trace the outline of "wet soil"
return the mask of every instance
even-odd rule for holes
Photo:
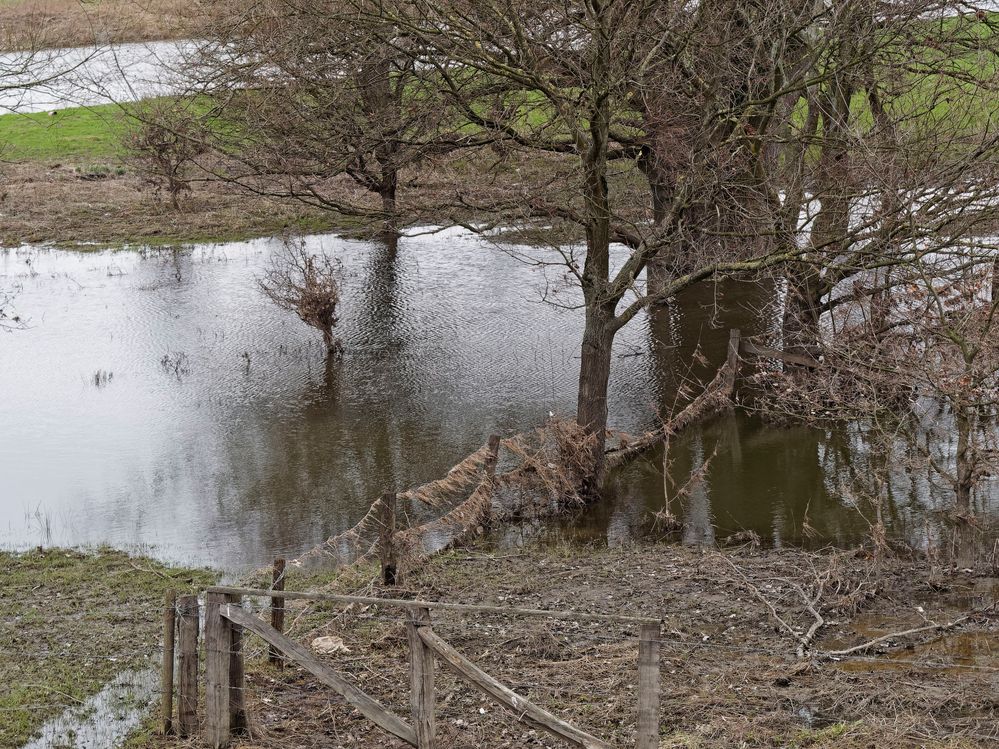
[[[661,617],[662,747],[820,747],[990,747],[999,739],[996,580],[943,573],[909,559],[874,559],[864,553],[731,550],[721,552],[650,544],[618,549],[551,546],[492,553],[484,548],[448,552],[407,577],[397,590],[381,590],[373,584],[374,569],[353,570],[326,584],[329,589],[435,600]],[[634,745],[637,699],[637,630],[633,626],[434,612],[433,630],[474,662],[526,698],[616,746]],[[241,747],[393,747],[404,745],[384,735],[294,664],[281,671],[264,662],[261,641],[250,638],[248,680],[251,735],[238,742]],[[347,607],[323,604],[289,611],[290,631],[306,644],[323,635],[341,638],[347,650],[324,658],[399,715],[408,716],[408,646],[400,615],[390,607]],[[530,728],[439,668],[436,683],[439,747],[557,747],[559,742]],[[953,629],[890,639],[848,658],[826,655],[892,632],[949,621],[972,610],[981,611]],[[796,654],[801,638],[815,621],[808,602],[825,621],[801,659]],[[316,581],[293,581],[295,586],[313,588]]]
[[[0,195],[0,246],[15,247],[24,244],[53,244],[72,247],[162,244],[231,240],[276,234],[286,230],[301,232],[351,228],[349,222],[332,214],[295,203],[251,195],[242,190],[215,183],[197,182],[181,199],[181,211],[173,210],[165,197],[156,193],[141,177],[116,160],[111,162],[21,163],[3,165]]]
[[[0,552],[0,747],[19,747],[38,736],[31,749],[52,746],[100,746],[102,742],[85,743],[85,736],[111,735],[112,724],[124,713],[144,705],[152,690],[147,672],[158,664],[161,654],[164,596],[167,590],[186,592],[203,588],[217,578],[205,570],[171,568],[153,560],[108,549],[87,552],[65,549],[39,549],[24,553]],[[111,700],[106,687],[113,687],[117,699]],[[105,731],[87,732],[87,726]]]

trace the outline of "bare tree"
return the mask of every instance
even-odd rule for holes
[[[794,371],[759,376],[772,394],[763,407],[769,413],[790,411],[798,419],[851,425],[882,459],[851,483],[880,506],[893,479],[903,468],[911,475],[927,477],[925,493],[942,490],[948,502],[956,538],[957,560],[966,567],[974,563],[979,527],[974,496],[996,491],[995,479],[999,474],[999,346],[996,335],[999,306],[990,296],[992,247],[949,253],[935,252],[893,271],[907,293],[881,296],[874,305],[871,296],[863,290],[837,307],[835,331],[830,323],[821,342],[823,364],[807,378]],[[884,528],[879,514],[875,528]]]
[[[553,242],[527,259],[558,271],[581,292],[582,301],[553,300],[584,311],[576,421],[594,438],[594,479],[602,473],[612,346],[617,332],[643,310],[700,281],[726,275],[778,275],[785,300],[783,334],[789,343],[815,345],[821,316],[841,303],[840,289],[873,272],[880,279],[870,290],[890,296],[900,281],[890,270],[934,249],[958,248],[997,218],[996,134],[983,104],[996,90],[993,17],[959,0],[755,0],[737,4],[711,0],[571,0],[557,4],[518,0],[333,0],[312,4],[286,0],[265,0],[248,8],[227,4],[209,34],[202,87],[237,124],[221,148],[238,168],[224,176],[263,193],[289,196],[336,211],[399,223],[427,217],[461,223],[473,230],[566,228],[580,243]],[[473,170],[452,168],[456,151]],[[406,201],[396,191],[406,182]]]
[[[450,122],[437,86],[426,84],[416,70],[419,54],[405,37],[382,23],[375,35],[365,17],[378,3],[366,4],[364,13],[354,13],[351,2],[337,1],[266,0],[251,4],[228,2],[215,4],[204,34],[206,41],[190,71],[194,88],[212,103],[226,127],[215,133],[214,149],[226,157],[216,176],[263,194],[296,199],[309,205],[368,220],[389,234],[396,233],[400,220],[415,220],[421,211],[409,205],[404,219],[399,204],[405,174],[433,157],[482,143],[482,136],[462,130],[463,122]]]
[[[860,2],[831,4],[806,37],[809,65],[823,70],[796,101],[797,119],[789,123],[787,144],[779,146],[786,221],[808,252],[789,274],[783,334],[787,345],[813,346],[820,336],[820,318],[843,299],[839,289],[859,276],[878,269],[881,283],[868,287],[875,296],[892,292],[891,265],[905,265],[934,246],[945,252],[990,231],[999,205],[995,175],[999,165],[996,126],[986,112],[999,90],[999,78],[987,60],[996,55],[996,17],[985,8],[963,2]]]
[[[206,152],[206,131],[196,110],[196,104],[183,100],[164,98],[126,108],[130,124],[124,136],[124,143],[130,161],[158,193],[165,191],[174,210],[180,211],[180,195],[190,189],[198,157]]]
[[[802,35],[812,16],[794,2],[749,3],[747,12],[717,16],[718,3],[585,1],[559,4],[476,0],[442,4],[413,0],[379,4],[377,13],[357,2],[354,11],[393,30],[383,41],[402,35],[423,55],[413,71],[441,88],[455,116],[501,141],[520,165],[540,160],[548,168],[518,171],[518,179],[497,189],[492,181],[457,187],[461,206],[474,214],[466,226],[542,226],[555,221],[577,226],[585,237],[585,247],[554,247],[554,260],[535,258],[540,264],[559,264],[582,291],[585,326],[581,350],[577,420],[593,436],[597,478],[602,468],[612,344],[617,331],[648,306],[702,280],[724,273],[756,273],[796,259],[803,251],[790,232],[775,233],[779,187],[767,169],[768,122],[786,111],[785,98],[803,95],[815,70],[772,57]],[[650,293],[642,277],[652,260],[664,260],[665,271]],[[726,216],[706,230],[703,219],[709,212]],[[616,243],[627,249],[623,257],[614,257]]]
[[[337,311],[340,301],[340,266],[333,258],[325,253],[313,254],[308,251],[304,242],[289,240],[272,256],[269,267],[258,281],[259,288],[272,301],[282,309],[293,312],[304,322],[320,331],[328,356],[342,352],[342,342],[333,334],[338,321]]]

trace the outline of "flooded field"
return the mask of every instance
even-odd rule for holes
[[[193,51],[193,43],[166,41],[39,50],[34,52],[0,52],[0,70],[5,72],[4,85],[0,90],[0,115],[16,111],[22,113],[53,111],[66,108],[132,102],[145,98],[165,95],[183,89],[177,70],[185,56]]]
[[[0,338],[0,545],[19,548],[40,544],[101,544],[144,549],[163,559],[238,569],[302,551],[355,523],[379,494],[435,479],[493,433],[508,435],[574,411],[581,313],[543,303],[546,277],[495,246],[456,230],[404,238],[394,253],[382,245],[322,236],[306,240],[342,258],[345,292],[340,327],[346,353],[342,360],[326,364],[318,335],[266,300],[255,283],[280,239],[174,249],[80,252],[27,248],[0,253],[0,282],[18,292],[14,303],[29,327]],[[692,431],[674,445],[669,469],[678,483],[710,458],[706,478],[674,510],[685,522],[684,541],[703,543],[747,529],[774,543],[855,543],[869,528],[863,514],[839,497],[837,477],[856,450],[848,437],[804,428],[776,428],[744,415],[732,415]],[[618,336],[610,394],[611,425],[627,431],[645,430],[674,405],[682,382],[711,376],[712,364],[694,364],[697,350],[711,362],[723,359],[730,326],[751,334],[766,333],[773,302],[749,287],[708,285],[633,323]],[[617,544],[649,531],[665,497],[661,455],[653,454],[612,478],[607,501],[545,533]],[[932,492],[906,485],[886,514],[889,532],[917,544],[934,507]],[[538,530],[517,528],[504,535],[509,543]]]

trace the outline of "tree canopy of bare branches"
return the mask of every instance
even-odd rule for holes
[[[936,253],[990,260],[979,239],[995,225],[999,186],[997,128],[991,116],[997,90],[995,15],[958,0],[752,0],[738,4],[714,0],[569,0],[559,3],[512,0],[329,0],[319,3],[267,0],[247,8],[224,5],[211,28],[202,79],[220,112],[232,113],[236,138],[223,148],[237,165],[234,178],[252,189],[293,196],[347,214],[380,217],[396,226],[434,216],[439,223],[458,222],[472,229],[566,227],[582,241],[536,249],[530,260],[557,269],[581,291],[584,322],[576,419],[595,439],[595,474],[601,474],[612,347],[617,331],[650,305],[667,302],[690,285],[721,276],[777,276],[784,301],[781,335],[786,345],[815,346],[821,337],[821,320],[843,300],[842,288],[869,289],[872,299],[903,276],[892,272]],[[379,198],[377,205],[357,199],[344,180]]]

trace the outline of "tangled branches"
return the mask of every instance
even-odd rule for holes
[[[325,253],[314,255],[308,252],[303,241],[286,241],[280,250],[273,255],[264,276],[258,280],[259,289],[273,302],[282,309],[293,312],[304,322],[320,331],[328,354],[336,354],[342,352],[342,342],[334,336],[333,331],[338,322],[337,309],[341,298],[340,285],[340,267],[338,262]]]
[[[546,499],[558,510],[568,507],[581,506],[587,501],[582,492],[587,478],[595,474],[596,464],[593,447],[598,439],[574,421],[552,417],[541,427],[531,432],[519,435],[504,441],[503,445],[517,461],[519,466],[516,470],[504,475],[504,482],[510,485],[516,484],[531,491],[537,492]]]
[[[191,170],[197,158],[205,153],[206,148],[201,125],[197,117],[186,104],[172,100],[154,100],[133,112],[137,123],[125,133],[124,145],[132,163],[157,193],[165,191],[174,210],[180,211],[180,194],[190,190]]]

